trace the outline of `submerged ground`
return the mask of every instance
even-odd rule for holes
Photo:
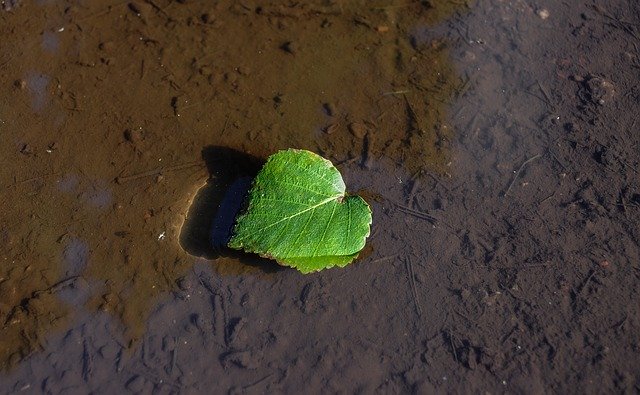
[[[352,0],[171,2],[166,0],[85,2],[4,0],[0,5],[0,331],[0,391],[48,391],[277,392],[312,388],[318,392],[541,392],[545,391],[640,392],[640,259],[640,143],[637,131],[640,5],[630,1],[589,2]],[[364,196],[373,207],[372,236],[360,259],[351,266],[305,276],[267,261],[209,246],[210,222],[225,192],[236,179],[253,175],[267,155],[286,147],[311,149],[334,161],[344,176],[348,189]]]

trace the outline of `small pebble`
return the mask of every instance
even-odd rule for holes
[[[113,50],[115,48],[115,44],[113,42],[109,41],[105,42],[103,42],[98,45],[98,48],[102,51],[108,52]]]
[[[142,133],[139,129],[135,129],[131,130],[132,129],[126,129],[124,132],[124,138],[129,142],[134,144],[140,142],[142,139]]]
[[[136,393],[140,392],[144,389],[146,380],[141,376],[138,375],[134,375],[126,384],[126,388],[131,391]]]
[[[328,116],[333,116],[336,114],[336,110],[334,105],[331,103],[328,102],[323,104],[323,108],[325,112]]]
[[[146,19],[152,12],[152,7],[150,4],[146,3],[134,2],[132,2],[128,4],[129,9],[139,17]]]
[[[176,342],[174,338],[169,336],[165,336],[163,339],[162,344],[162,349],[164,352],[168,352],[175,349],[176,345]]]
[[[293,55],[297,52],[298,49],[296,44],[294,42],[290,41],[283,43],[280,48],[286,52]]]
[[[30,155],[34,152],[29,144],[23,144],[20,150],[21,153],[25,155]]]
[[[250,74],[250,70],[248,67],[244,66],[240,66],[236,68],[237,73],[243,76],[249,76]]]
[[[332,124],[330,124],[323,128],[323,131],[327,134],[332,134],[338,129],[339,125],[340,124],[334,123]]]
[[[191,290],[193,286],[193,283],[189,278],[185,277],[181,277],[181,278],[177,280],[177,286],[178,286],[180,290],[185,291]]]
[[[367,128],[364,124],[356,122],[351,122],[348,126],[349,131],[353,134],[353,136],[359,139],[363,139],[365,136],[367,132]]]
[[[100,356],[104,359],[109,360],[113,360],[117,357],[118,347],[113,344],[108,344],[99,348],[98,352]]]
[[[204,76],[208,76],[212,75],[213,71],[213,69],[209,66],[206,65],[199,68],[199,73]]]
[[[19,89],[23,90],[27,87],[27,83],[26,81],[22,79],[19,79],[14,82],[14,87],[18,88]]]
[[[205,13],[201,15],[201,21],[206,24],[210,24],[214,22],[214,18],[212,14],[209,13]]]
[[[536,13],[542,20],[546,20],[550,15],[550,12],[546,9],[543,8],[536,11]]]

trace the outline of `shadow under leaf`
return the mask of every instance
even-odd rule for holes
[[[206,164],[209,174],[207,182],[197,193],[189,209],[184,223],[182,227],[179,241],[183,249],[191,255],[208,259],[214,259],[222,257],[228,257],[236,259],[247,265],[259,267],[262,271],[269,272],[277,271],[280,267],[272,261],[254,256],[250,256],[239,251],[231,250],[226,247],[236,217],[244,206],[247,193],[251,186],[252,181],[265,162],[265,160],[226,147],[208,146],[202,150],[202,157]]]

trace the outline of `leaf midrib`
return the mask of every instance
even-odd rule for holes
[[[330,202],[330,201],[338,199],[343,194],[338,194],[325,199],[318,203],[290,216],[284,217],[275,222],[257,230],[254,232],[261,232],[284,221],[286,221],[301,215],[311,210],[313,210],[321,206]]]

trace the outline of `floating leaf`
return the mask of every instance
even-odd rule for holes
[[[240,249],[274,259],[280,264],[293,267],[305,274],[336,266],[343,267],[355,259],[362,248],[369,233],[372,220],[370,207],[361,197],[345,195],[345,185],[339,172],[329,161],[310,151],[289,149],[272,155],[256,177],[249,193],[248,208],[238,217],[228,247]]]

